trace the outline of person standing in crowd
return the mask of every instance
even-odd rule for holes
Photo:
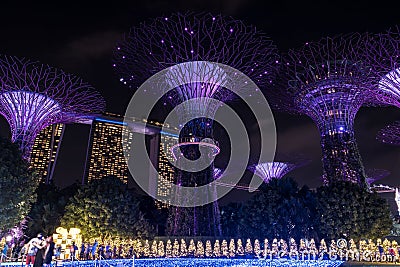
[[[121,243],[118,249],[118,253],[117,258],[122,258],[123,252],[123,246]]]
[[[85,254],[85,245],[83,241],[82,243],[79,255],[79,260],[84,260]]]
[[[100,259],[104,259],[105,258],[104,247],[102,243],[99,247],[98,251],[98,255]]]
[[[7,243],[5,243],[4,247],[1,253],[0,262],[6,261],[8,248],[9,248]]]
[[[71,242],[73,243],[71,244],[69,250],[70,248],[70,260],[72,261],[76,260],[76,254],[78,250],[78,248],[75,244],[75,242]]]
[[[109,244],[108,243],[105,247],[105,252],[104,250],[105,255],[104,258],[109,259],[109,258],[111,254],[111,249]]]
[[[38,233],[37,237],[32,238],[25,246],[26,246],[26,267],[32,266],[34,264],[35,260],[35,256],[38,250],[38,248],[37,246],[40,242],[40,238],[42,238],[42,234]]]
[[[130,259],[131,258],[133,257],[133,247],[132,245],[129,249],[128,255]]]
[[[85,260],[89,260],[90,258],[91,247],[89,242],[86,243],[85,256]]]
[[[34,245],[37,247],[37,251],[35,257],[33,267],[42,267],[45,254],[45,249],[47,244],[45,239],[44,241],[44,238],[42,234],[38,235],[39,242]]]
[[[62,248],[61,245],[58,245],[56,249],[55,256],[56,260],[60,258]]]
[[[115,245],[114,244],[113,249],[112,258],[117,258],[117,246]]]
[[[43,265],[44,267],[48,267],[51,266],[51,262],[53,257],[55,248],[55,243],[53,242],[53,238],[51,235],[46,238],[46,247],[44,257]]]
[[[92,246],[91,250],[92,258],[90,259],[95,260],[95,255],[98,244],[97,240],[95,240],[94,244]]]

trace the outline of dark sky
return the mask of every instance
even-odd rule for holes
[[[10,55],[25,57],[58,67],[83,78],[101,92],[107,102],[109,112],[123,114],[133,92],[119,82],[111,67],[112,50],[118,39],[132,27],[149,18],[186,10],[208,11],[230,15],[256,26],[270,36],[281,51],[299,46],[304,42],[329,35],[359,31],[381,32],[396,24],[400,24],[399,10],[389,3],[358,1],[317,1],[313,3],[302,1],[291,1],[197,0],[177,0],[173,1],[161,0],[153,1],[111,1],[87,3],[83,1],[76,3],[68,1],[55,1],[47,3],[13,1],[14,3],[2,3],[0,17],[0,53]],[[380,168],[389,170],[391,174],[380,182],[391,185],[397,185],[400,174],[400,148],[381,144],[375,140],[376,132],[385,125],[399,118],[400,111],[395,108],[362,108],[356,117],[355,129],[360,151],[366,168]],[[308,184],[311,188],[320,185],[321,165],[321,154],[317,128],[308,117],[296,117],[277,113],[275,117],[278,133],[278,153],[303,153],[312,159],[312,163],[291,173],[300,184]],[[63,152],[59,161],[57,179],[64,180],[64,184],[81,178],[83,168],[82,161],[84,157],[88,126],[68,126],[65,136]],[[5,122],[0,120],[1,135],[9,135]]]

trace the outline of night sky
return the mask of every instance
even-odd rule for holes
[[[10,55],[29,58],[57,67],[81,77],[100,91],[106,100],[108,112],[123,114],[133,92],[119,82],[111,67],[112,51],[116,43],[130,28],[149,18],[167,15],[173,12],[189,10],[198,11],[209,11],[229,15],[253,25],[270,36],[281,51],[300,46],[306,41],[315,40],[325,36],[358,31],[382,32],[400,22],[398,10],[393,5],[376,2],[372,5],[364,1],[319,1],[313,4],[302,1],[290,1],[197,0],[147,1],[105,1],[106,3],[95,2],[88,4],[54,1],[53,3],[39,4],[35,0],[28,3],[17,1],[12,4],[2,3],[0,17],[0,53]],[[379,182],[391,185],[399,185],[400,169],[400,148],[379,143],[375,138],[377,131],[381,128],[399,118],[400,111],[392,107],[387,108],[362,108],[355,119],[355,132],[365,169],[373,168],[388,169],[392,174]],[[311,187],[319,186],[322,166],[318,130],[309,117],[275,114],[278,137],[277,151],[281,153],[294,154],[303,153],[312,160],[310,164],[291,172],[300,185],[307,184]],[[65,186],[82,177],[89,127],[85,125],[68,125],[56,171],[56,183]],[[1,117],[0,124],[0,135],[10,136],[6,122]]]

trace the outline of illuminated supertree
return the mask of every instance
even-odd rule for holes
[[[379,131],[378,130],[377,136],[376,138],[383,143],[398,146],[400,146],[400,121],[397,121],[393,123],[389,125],[388,125]]]
[[[165,75],[165,86],[160,86],[153,90],[161,90],[165,95],[165,102],[176,108],[180,123],[181,130],[178,144],[172,148],[175,158],[179,160],[183,158],[191,160],[198,159],[200,155],[199,146],[208,149],[210,165],[202,171],[193,172],[176,169],[175,178],[175,183],[182,186],[193,187],[207,184],[213,180],[213,159],[219,152],[219,146],[213,142],[203,142],[204,138],[213,139],[213,118],[219,104],[211,100],[217,100],[224,102],[234,99],[234,94],[225,88],[227,83],[232,84],[233,77],[224,70],[218,63],[223,63],[244,73],[260,86],[271,83],[272,78],[276,71],[278,62],[277,51],[271,40],[260,33],[252,26],[247,26],[242,22],[222,15],[184,13],[157,18],[132,29],[116,46],[113,65],[119,76],[119,80],[131,88],[136,88],[146,79],[159,71],[169,68]],[[170,214],[169,235],[188,235],[211,236],[220,235],[218,204],[215,202],[201,207],[190,208],[172,207]],[[164,92],[167,86],[176,88],[169,92]],[[209,196],[200,197],[212,197],[215,189],[211,189]],[[180,197],[179,191],[176,195]]]
[[[275,178],[279,179],[283,177],[287,174],[295,169],[303,166],[309,163],[311,161],[300,156],[292,157],[279,155],[275,157],[275,161],[269,162],[263,162],[259,164],[254,164],[249,166],[248,169],[258,176],[263,179],[265,183],[268,183],[271,179]]]
[[[395,106],[400,107],[400,27],[394,27],[385,32],[372,35],[370,35],[370,39],[366,46],[364,56],[366,61],[374,67],[370,69],[375,75],[377,77],[376,86],[378,88],[376,96],[378,101],[382,103]]]
[[[52,124],[73,122],[79,117],[92,114],[103,111],[105,107],[105,103],[101,96],[88,85],[79,78],[55,68],[35,62],[20,58],[2,55],[0,59],[0,114],[3,115],[10,125],[13,142],[18,143],[25,159],[29,160],[32,146],[37,135],[43,129]]]
[[[378,88],[376,96],[378,101],[384,104],[395,106],[400,108],[400,29],[398,26],[392,28],[385,32],[373,35],[366,50],[365,57],[374,67],[372,70],[375,74],[377,78],[376,88]],[[378,132],[377,139],[384,143],[395,145],[400,145],[400,122],[394,122]]]
[[[356,33],[323,38],[319,41],[306,43],[301,48],[289,50],[283,63],[284,69],[282,77],[283,89],[269,92],[275,108],[283,111],[307,115],[314,121],[318,128],[321,136],[322,159],[324,176],[328,178],[328,182],[339,181],[350,181],[363,187],[367,187],[363,165],[354,134],[354,118],[362,105],[374,104],[374,88],[375,76],[371,72],[371,68],[364,60],[363,54],[370,35]]]

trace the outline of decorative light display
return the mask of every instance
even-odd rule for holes
[[[271,83],[279,63],[277,49],[271,40],[258,31],[252,26],[247,26],[242,22],[226,16],[203,13],[197,14],[188,12],[173,14],[167,17],[156,18],[131,29],[129,33],[122,40],[118,42],[114,51],[114,61],[113,66],[122,83],[133,89],[157,72],[169,68],[165,75],[164,86],[155,86],[154,90],[161,90],[164,94],[164,103],[176,107],[181,129],[178,148],[179,154],[174,154],[177,160],[184,158],[191,160],[199,158],[199,146],[204,138],[213,139],[213,118],[220,103],[232,100],[235,95],[224,87],[232,79],[217,63],[222,63],[238,70],[250,77],[260,87]],[[203,206],[191,208],[177,207],[172,207],[168,221],[168,234],[174,236],[221,236],[218,202],[214,202]],[[199,172],[188,172],[176,168],[175,177],[175,183],[181,186],[192,187],[208,184],[214,179],[213,172],[213,158],[219,151],[218,146],[208,144],[203,147],[209,147],[210,163],[209,167]],[[180,202],[185,201],[179,191],[174,193]],[[166,94],[166,87],[175,88]],[[215,194],[215,189],[210,188],[210,194]]]
[[[363,56],[365,57],[365,61],[369,62],[372,67],[371,71],[377,79],[375,85],[378,89],[378,94],[376,94],[377,100],[380,103],[396,106],[396,107],[400,107],[400,62],[399,54],[400,48],[400,29],[398,25],[382,33],[371,35]]]
[[[18,143],[24,158],[29,160],[32,147],[35,139],[38,133],[49,125],[59,123],[67,123],[76,121],[78,117],[95,114],[104,111],[105,103],[101,96],[89,85],[78,78],[61,70],[35,62],[12,56],[0,55],[0,114],[3,115],[10,125],[12,137],[12,141]]]
[[[107,260],[91,261],[79,262],[80,266],[85,267],[91,267],[98,266],[98,264],[105,264],[111,266],[123,266],[127,267],[131,266],[140,267],[184,267],[188,266],[205,267],[240,267],[248,266],[261,267],[265,266],[288,267],[339,267],[344,261],[336,260],[326,260],[322,261],[314,260],[306,260],[302,261],[294,260],[281,260],[277,259],[271,260],[247,259],[209,259],[187,258],[181,258],[179,259],[135,259],[113,260]],[[76,266],[76,262],[64,262],[62,266],[71,267]],[[16,267],[20,266],[20,262],[19,265],[10,265],[10,267]]]
[[[186,246],[184,239],[172,241],[168,239],[165,248],[166,251],[170,250],[170,255],[163,254],[164,248],[164,241],[158,241],[158,247],[156,241],[151,242],[148,240],[131,240],[125,244],[133,247],[134,252],[134,256],[120,255],[126,259],[121,259],[86,261],[79,261],[79,265],[91,267],[103,264],[113,265],[115,263],[128,266],[143,266],[239,266],[269,266],[338,266],[346,261],[385,263],[400,263],[400,256],[398,251],[399,245],[395,240],[383,239],[377,239],[375,243],[372,239],[367,240],[361,239],[357,244],[352,238],[348,241],[344,239],[330,240],[328,246],[324,239],[321,240],[318,248],[314,239],[300,239],[299,247],[292,237],[287,244],[285,240],[274,238],[270,247],[267,238],[262,244],[258,239],[254,240],[254,247],[251,239],[246,239],[246,246],[245,251],[239,251],[239,245],[243,249],[241,239],[237,240],[235,252],[235,241],[229,240],[229,246],[227,240],[209,240],[203,241],[199,240],[195,243],[192,238],[189,242],[189,249],[190,253],[173,253],[173,246]],[[152,252],[148,253],[146,244],[151,244],[153,248],[157,247],[157,254]]]
[[[270,162],[263,162],[259,164],[251,165],[247,168],[251,171],[262,179],[263,179],[265,183],[268,183],[271,179],[275,178],[279,179],[283,177],[290,172],[295,169],[303,166],[309,163],[311,160],[306,159],[299,155],[295,156],[291,156],[280,154],[275,157],[276,161]]]
[[[379,131],[376,138],[383,143],[398,146],[400,146],[400,121],[397,121],[385,127]]]
[[[284,68],[281,81],[285,90],[269,90],[270,97],[273,103],[273,107],[280,110],[309,116],[317,124],[321,137],[323,171],[329,182],[341,180],[350,181],[363,187],[367,187],[363,165],[354,134],[353,124],[356,114],[362,105],[377,102],[374,98],[376,77],[371,71],[370,62],[364,60],[365,49],[369,42],[369,35],[356,33],[323,38],[318,41],[305,43],[301,48],[289,50],[283,63]]]
[[[70,250],[68,249],[70,245],[74,242],[79,248],[82,243],[82,239],[81,230],[78,228],[70,228],[69,230],[62,227],[58,227],[53,235],[53,239],[55,243],[56,246],[61,246],[62,250],[61,254],[60,255],[60,259],[69,259],[70,257]]]

